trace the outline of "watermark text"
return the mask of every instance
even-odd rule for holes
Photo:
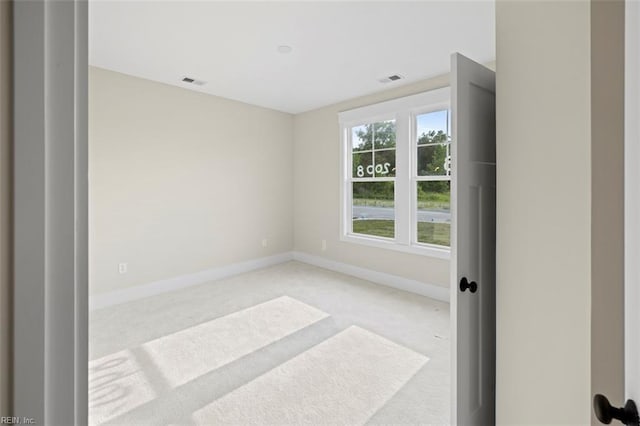
[[[30,417],[20,416],[0,416],[0,425],[5,425],[26,424],[24,425],[36,424],[35,419]]]

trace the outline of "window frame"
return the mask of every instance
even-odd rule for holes
[[[416,119],[417,115],[445,109],[449,110],[449,127],[450,125],[450,87],[444,87],[425,92],[340,112],[338,116],[340,132],[340,167],[341,171],[340,182],[340,240],[346,242],[444,259],[450,259],[450,248],[431,244],[417,242],[417,159],[417,136]],[[351,128],[384,120],[396,120],[396,175],[391,178],[353,178],[352,173],[352,139]],[[395,238],[371,236],[353,233],[352,228],[352,183],[362,181],[373,182],[386,180],[394,180]]]
[[[421,115],[443,110],[444,108],[440,105],[431,105],[421,109],[414,110],[411,115],[411,129],[412,133],[410,142],[411,148],[411,202],[413,203],[411,207],[411,243],[419,247],[440,248],[450,250],[450,247],[433,244],[418,242],[417,199],[417,190],[418,182],[423,182],[446,181],[450,182],[450,191],[451,189],[451,174],[446,175],[418,176],[418,148],[423,147],[441,145],[441,143],[418,145],[417,122],[417,117]],[[450,104],[447,104],[447,134],[449,137],[449,156],[451,153],[451,113]]]

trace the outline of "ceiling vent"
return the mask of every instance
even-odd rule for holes
[[[201,80],[197,80],[197,79],[189,77],[183,77],[182,80],[182,82],[190,84],[194,84],[200,86],[202,86],[206,84],[206,82]]]
[[[393,75],[379,79],[378,81],[382,83],[387,83],[399,80],[403,78],[402,76],[395,74]]]

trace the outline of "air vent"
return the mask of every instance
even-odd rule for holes
[[[201,86],[205,85],[206,83],[205,81],[194,79],[196,78],[187,77],[183,77],[182,80],[182,82],[193,84]]]
[[[399,80],[403,78],[402,76],[395,74],[393,75],[379,79],[378,81],[382,83],[387,83]]]

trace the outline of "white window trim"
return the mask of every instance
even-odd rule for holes
[[[341,203],[340,236],[341,241],[415,254],[444,259],[450,259],[450,248],[420,243],[411,243],[416,229],[416,201],[412,195],[416,189],[416,177],[415,121],[416,115],[444,109],[450,109],[450,88],[446,87],[418,94],[346,111],[339,112],[340,140],[341,181],[340,193]],[[351,191],[346,190],[348,183],[352,181],[351,174],[351,146],[347,143],[349,139],[348,129],[359,125],[391,119],[396,119],[397,141],[411,141],[407,143],[396,143],[395,211],[396,223],[395,240],[352,233],[351,228]],[[407,226],[398,226],[399,218],[408,218],[412,222]],[[409,183],[398,185],[399,181]]]

